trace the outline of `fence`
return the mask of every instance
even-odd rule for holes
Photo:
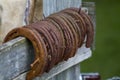
[[[25,79],[27,72],[30,68],[30,64],[33,62],[34,58],[33,49],[32,44],[23,37],[19,37],[15,39],[4,44],[0,46],[0,80],[25,80]],[[86,48],[83,43],[83,46],[79,49],[78,50],[75,56],[76,57],[71,58],[67,61],[62,62],[55,66],[49,73],[45,73],[41,76],[34,79],[35,80],[79,80],[80,70],[80,62],[81,62],[86,59],[90,57],[91,56],[91,52],[90,48]],[[43,0],[43,10],[44,16],[48,16],[50,14],[65,8],[72,7],[80,7],[81,3],[81,0]]]

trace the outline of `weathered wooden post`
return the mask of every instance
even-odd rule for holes
[[[19,37],[0,46],[0,78],[1,78],[0,80],[25,80],[27,72],[30,68],[30,64],[33,62],[34,58],[34,54],[32,54],[33,52],[34,51],[31,43],[23,37]],[[84,44],[83,45],[80,49],[79,48],[76,55],[68,60],[60,63],[50,70],[50,72],[46,73],[43,74],[43,75],[36,78],[33,80],[81,80],[79,79],[80,71],[80,62],[81,62],[86,59],[92,56],[90,48],[86,48]],[[43,0],[43,13],[45,17],[53,13],[61,10],[65,8],[74,7],[78,7],[78,9],[81,5],[81,0]]]

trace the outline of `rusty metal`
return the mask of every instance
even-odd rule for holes
[[[92,21],[88,14],[87,14],[83,11],[82,11],[80,7],[80,9],[76,8],[70,8],[73,10],[79,13],[80,17],[81,15],[83,20],[84,19],[85,24],[86,22],[86,32],[87,36],[86,45],[87,49],[89,46],[90,48],[93,42],[94,34],[94,29]]]
[[[85,26],[83,19],[81,19],[79,14],[76,12],[70,9],[65,10],[61,11],[64,12],[66,14],[67,14],[72,17],[72,18],[69,19],[71,20],[73,18],[75,19],[71,22],[74,22],[75,21],[77,25],[76,27],[76,31],[78,35],[79,40],[78,45],[80,48],[81,46],[82,45],[85,38],[86,29]]]
[[[70,41],[71,43],[70,35],[68,31],[65,23],[63,19],[61,19],[61,17],[53,15],[49,16],[49,18],[54,18],[54,20],[58,23],[59,23],[64,35],[65,42],[65,46],[64,55],[65,57],[65,54],[69,54],[70,52],[70,48],[71,44]],[[64,60],[63,57],[62,60]]]
[[[67,33],[67,36],[66,36],[66,48],[65,47],[64,58],[62,59],[67,60],[69,58],[68,55],[70,55],[71,54],[71,52],[73,50],[72,47],[75,47],[75,45],[74,45],[74,37],[73,37],[73,34],[72,31],[70,30],[69,26],[65,21],[60,15],[59,16],[58,15],[55,15],[55,14],[50,17],[55,17],[55,18],[59,19],[59,22],[61,22],[61,24],[64,24],[60,27],[65,28],[63,30],[66,30],[64,31],[65,32]],[[57,21],[58,21],[58,20]]]
[[[35,77],[38,76],[38,75],[43,73],[44,71],[44,69],[47,64],[47,51],[44,43],[41,36],[39,36],[39,35],[33,28],[32,30],[27,28],[22,28],[24,27],[20,28],[16,28],[9,32],[6,37],[5,36],[4,42],[6,42],[15,38],[19,36],[23,36],[30,40],[32,43],[35,50],[35,60],[31,65],[31,69],[28,73],[29,76],[26,77],[27,80],[30,80]]]
[[[94,30],[93,26],[92,21],[89,17],[85,12],[81,11],[80,13],[85,21],[86,21],[86,26],[87,36],[86,47],[91,47],[91,46],[93,42],[94,34]]]
[[[74,23],[73,25],[70,19],[73,19],[69,17],[69,15],[64,14],[60,14],[60,17],[65,21],[68,26],[68,27],[70,30],[72,34],[74,41],[73,39],[71,44],[72,44],[71,48],[72,46],[71,53],[65,56],[68,58],[66,60],[69,58],[74,56],[76,52],[76,50],[78,47],[78,36],[76,30],[75,32],[76,25]],[[74,21],[73,20],[73,22],[74,22]]]
[[[82,41],[84,41],[86,29],[84,21],[80,16],[78,13],[79,12],[74,11],[70,8],[71,9],[67,9],[62,12],[69,14],[67,15],[69,15],[74,18],[79,27],[81,33],[81,37],[80,38],[82,37]],[[81,45],[80,44],[80,46],[81,46]]]
[[[68,43],[67,42],[68,38],[67,40],[68,34],[69,33],[67,33],[65,25],[60,21],[62,20],[60,20],[56,17],[51,16],[53,17],[50,16],[46,19],[49,20],[47,19],[52,20],[59,25],[59,27],[62,37],[63,42],[64,40],[63,44],[64,45],[59,47],[63,49],[63,51],[61,55],[62,59],[61,57],[60,61],[63,61],[63,57],[65,53],[66,47],[67,44],[70,44]]]
[[[54,51],[53,47],[52,46],[54,42],[54,41],[49,33],[45,28],[45,25],[42,24],[40,25],[36,23],[37,24],[34,24],[28,27],[30,28],[30,27],[35,29],[35,30],[39,32],[40,36],[41,35],[46,47],[48,54],[47,58],[48,56],[48,63],[52,62],[52,59],[50,58],[54,58],[52,55],[52,54]],[[45,69],[45,72],[46,70],[48,66],[48,64]]]
[[[50,52],[48,57],[49,59],[48,65],[45,71],[48,71],[50,69],[48,67],[52,66],[52,64],[53,66],[56,61],[57,58],[57,51],[54,46],[57,46],[55,45],[59,43],[57,41],[56,39],[55,41],[53,34],[54,36],[53,32],[51,36],[51,31],[49,29],[48,24],[47,26],[45,21],[41,21],[40,23],[36,23],[31,26],[32,27],[36,29],[41,35],[41,33],[47,36],[43,36],[46,37],[48,36],[49,37],[45,39],[49,41],[49,43],[47,42],[45,42],[49,44],[50,44],[50,48],[48,48],[48,52],[49,50]],[[56,41],[57,43],[55,43]],[[55,52],[56,54],[54,54]],[[40,24],[40,25],[39,26],[39,24]],[[50,51],[50,50],[51,50],[52,51]],[[50,66],[50,64],[51,64],[51,65]]]
[[[53,55],[55,55],[53,58],[53,62],[49,63],[50,64],[47,71],[48,71],[53,67],[54,67],[55,64],[58,63],[59,57],[60,59],[59,51],[59,47],[60,43],[59,39],[60,37],[58,29],[55,27],[56,26],[47,21],[44,21],[44,22],[47,26],[49,32],[53,38],[54,40],[54,45],[52,45],[55,51],[54,50]]]
[[[91,19],[85,12],[80,9],[76,8],[69,8],[62,11],[66,11],[65,12],[69,10],[70,12],[70,10],[74,12],[74,11],[80,15],[78,16],[79,18],[82,17],[80,20],[82,20],[82,22],[80,22],[85,24],[85,27],[83,28],[86,28],[87,41],[86,42],[86,47],[91,47],[92,43],[93,43],[94,31],[93,24]],[[86,20],[87,18],[87,22]],[[84,19],[84,20],[83,21],[83,19]],[[82,34],[83,34],[83,33],[82,32]]]
[[[84,12],[77,8],[69,8],[56,13],[51,15],[43,20],[18,28],[16,28],[9,32],[4,40],[4,42],[6,42],[15,38],[19,36],[23,36],[30,40],[35,50],[35,61],[31,64],[31,68],[27,75],[26,79],[28,80],[32,80],[34,78],[39,75],[41,75],[45,72],[49,72],[49,70],[62,61],[67,60],[75,55],[77,48],[81,47],[84,41],[86,36],[87,36],[86,47],[90,47],[93,41],[94,32],[93,25],[93,24],[89,16]]]
[[[61,28],[59,27],[60,25],[56,22],[53,20],[55,19],[47,18],[44,20],[51,22],[54,26],[55,24],[55,27],[60,31],[58,31],[60,36],[59,37],[58,41],[59,40],[60,41],[59,48],[59,56],[60,60],[59,58],[58,62],[63,61],[60,59],[62,59],[64,52],[64,48],[65,44],[64,35]],[[57,62],[56,64],[58,64]]]

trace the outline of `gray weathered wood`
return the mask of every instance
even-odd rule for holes
[[[17,38],[9,42],[4,44],[1,46],[0,47],[0,76],[1,76],[5,79],[0,79],[1,80],[11,80],[13,78],[26,71],[29,69],[30,69],[30,64],[32,63],[34,56],[33,52],[33,48],[29,41],[28,42],[25,38],[21,37],[18,37],[20,38]]]
[[[57,12],[63,9],[71,7],[78,7],[79,8],[81,4],[81,0],[43,0],[43,5],[44,3],[43,8],[43,10],[44,16],[48,16],[53,13]]]
[[[0,80],[10,80],[15,77],[19,75],[24,72],[28,71],[30,69],[30,65],[32,62],[34,58],[33,50],[32,46],[25,38],[21,37],[20,37],[16,39],[4,44],[5,45],[0,46],[0,75],[2,79]],[[84,47],[84,44],[83,47],[79,49],[75,57],[72,58],[67,61],[61,63],[56,66],[48,73],[43,74],[42,76],[37,78],[38,79],[43,80],[47,80],[54,77],[54,76],[59,74],[68,69],[71,69],[71,67],[78,64],[78,66],[80,62],[86,59],[91,56],[91,52],[89,48],[88,49]],[[25,75],[21,76],[20,76],[16,79],[14,80],[25,80]],[[77,73],[79,73],[78,71]]]
[[[71,77],[73,78],[74,77],[74,79],[75,80],[79,80],[77,79],[75,79],[76,78],[74,76],[76,76],[78,76],[79,77],[76,77],[77,78],[79,78],[80,69],[79,71],[79,63],[88,58],[91,56],[91,50],[89,48],[85,48],[84,44],[82,47],[83,48],[79,48],[76,55],[74,55],[76,56],[71,58],[67,61],[62,62],[57,65],[52,69],[51,69],[49,73],[45,73],[41,76],[36,78],[35,80],[48,80],[56,78],[54,79],[57,80],[64,80],[62,79],[56,79],[59,77],[60,78],[61,75],[64,76],[64,79],[67,80]],[[13,80],[25,80],[26,74],[27,73],[25,73],[21,75],[15,79]],[[71,69],[75,68],[74,69],[76,70],[71,71]],[[73,75],[73,76],[71,76],[70,75]],[[68,78],[68,74],[69,76]]]

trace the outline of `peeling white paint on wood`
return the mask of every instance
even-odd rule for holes
[[[1,18],[0,33],[0,40],[2,41],[6,34],[12,29],[16,27],[19,27],[23,25],[24,11],[25,13],[26,0],[0,0],[0,6],[2,9],[1,13],[0,11],[1,16],[0,14]]]
[[[5,36],[8,32],[14,28],[22,26],[30,23],[35,22],[36,18],[39,20],[42,18],[42,0],[0,0],[0,45],[3,40]]]

